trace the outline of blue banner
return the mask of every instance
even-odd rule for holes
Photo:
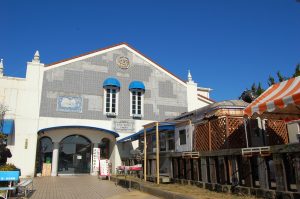
[[[19,171],[0,171],[0,181],[18,181],[19,179]]]

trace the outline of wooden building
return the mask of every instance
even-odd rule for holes
[[[175,118],[167,120],[168,123],[153,123],[144,126],[144,132],[139,134],[140,144],[140,149],[148,152],[144,156],[144,163],[146,179],[154,179],[158,183],[163,180],[160,175],[167,176],[174,182],[185,184],[190,184],[216,191],[249,194],[259,197],[272,198],[299,198],[300,194],[300,143],[289,143],[289,133],[287,129],[287,121],[300,119],[300,77],[272,86],[250,105],[240,100],[232,100],[215,103],[193,111],[185,113]],[[165,125],[173,126],[167,131],[162,127]],[[143,145],[144,141],[145,134],[147,146]]]

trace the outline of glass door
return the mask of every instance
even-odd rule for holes
[[[82,136],[78,135],[71,135],[73,136],[69,136],[62,140],[60,144],[59,157],[58,173],[61,174],[71,174],[90,173],[91,153],[91,142],[86,138]]]

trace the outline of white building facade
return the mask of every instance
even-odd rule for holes
[[[38,51],[34,56],[33,60],[27,63],[26,78],[20,78],[8,77],[3,74],[3,61],[0,65],[0,103],[8,108],[3,121],[2,129],[8,136],[8,146],[13,154],[9,161],[21,169],[22,176],[33,176],[41,172],[43,163],[51,163],[51,175],[88,173],[95,174],[92,168],[93,158],[92,152],[94,148],[101,148],[101,158],[111,160],[113,171],[116,166],[121,165],[122,153],[135,148],[137,146],[125,147],[117,144],[116,141],[142,129],[144,124],[155,121],[159,121],[214,103],[208,96],[211,89],[198,87],[189,73],[187,82],[183,81],[154,62],[127,44],[124,43],[91,52],[51,64],[46,65],[40,62],[40,57]]]

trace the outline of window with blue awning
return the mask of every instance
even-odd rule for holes
[[[12,119],[4,119],[2,122],[1,120],[2,124],[2,129],[0,129],[2,132],[3,133],[7,135],[9,135],[13,133],[14,133],[14,120]]]
[[[145,87],[143,82],[139,81],[132,81],[129,86],[129,90],[136,89],[145,90]]]
[[[103,87],[113,86],[114,87],[120,88],[121,86],[120,82],[115,78],[111,77],[109,78],[107,78],[103,83]]]

